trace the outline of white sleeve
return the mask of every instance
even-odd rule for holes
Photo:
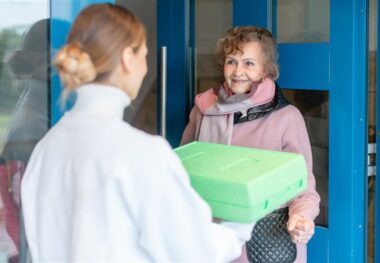
[[[248,241],[251,237],[251,233],[255,224],[256,223],[250,223],[246,224],[231,222],[222,222],[221,225],[234,231],[243,244]]]
[[[172,151],[167,144],[160,153],[160,159],[162,163],[161,169],[156,170],[155,174],[151,176],[149,181],[145,185],[144,194],[140,196],[143,201],[135,219],[140,227],[140,243],[156,262],[182,262],[187,261],[206,262],[228,262],[240,256],[242,248],[249,235],[243,235],[233,228],[213,223],[210,208],[192,188],[187,174],[184,169],[179,159]],[[252,228],[248,231],[249,234]]]

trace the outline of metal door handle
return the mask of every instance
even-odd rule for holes
[[[165,138],[166,138],[166,102],[167,82],[167,47],[162,45],[161,50],[161,68],[160,66],[161,80],[161,108],[161,136]]]

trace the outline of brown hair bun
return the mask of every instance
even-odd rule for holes
[[[61,78],[68,89],[74,89],[79,86],[85,83],[91,82],[96,78],[97,74],[96,70],[92,62],[90,56],[86,52],[82,51],[79,44],[75,43],[73,44],[69,44],[62,48],[58,53],[55,59],[54,64],[58,70]]]

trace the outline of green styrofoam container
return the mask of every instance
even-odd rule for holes
[[[295,197],[307,188],[307,171],[304,157],[298,154],[218,144],[199,142],[193,142],[175,149],[190,177],[192,186],[211,207],[214,217],[221,218],[225,220],[247,223],[256,221],[278,208]]]

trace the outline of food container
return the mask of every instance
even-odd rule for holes
[[[246,223],[256,221],[283,205],[304,191],[307,186],[307,171],[304,156],[297,154],[226,145],[201,142],[193,142],[175,149],[189,175],[193,187],[210,206],[214,217],[220,218],[225,220]]]

